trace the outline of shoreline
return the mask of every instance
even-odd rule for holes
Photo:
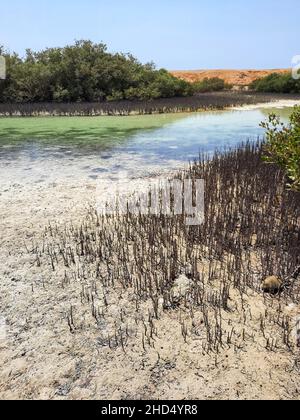
[[[281,109],[288,108],[296,106],[300,106],[300,99],[296,100],[297,99],[293,100],[277,100],[273,102],[265,103],[261,103],[250,105],[244,105],[239,107],[235,107],[231,108],[232,110],[239,111],[248,111],[263,108],[270,108]]]
[[[183,291],[188,297],[186,303],[191,302],[190,282],[180,283],[184,277],[179,276],[171,290],[179,295],[179,307],[164,309],[160,299],[158,319],[153,320],[157,334],[154,341],[144,339],[144,316],[148,326],[149,310],[152,304],[150,299],[140,304],[137,318],[133,287],[123,289],[117,281],[114,288],[108,285],[102,289],[101,278],[94,283],[88,274],[85,279],[76,279],[77,267],[83,267],[83,259],[76,261],[76,266],[67,267],[60,261],[53,272],[47,255],[41,256],[41,264],[35,258],[36,247],[53,243],[48,228],[53,226],[54,243],[70,227],[74,232],[89,220],[90,199],[95,193],[92,182],[75,185],[61,184],[50,187],[36,186],[31,190],[15,187],[1,196],[0,211],[2,216],[3,242],[0,254],[1,293],[0,299],[6,334],[0,337],[0,360],[3,367],[0,376],[0,395],[2,399],[49,399],[53,400],[98,399],[149,399],[161,396],[165,398],[219,398],[226,399],[236,397],[234,387],[228,387],[228,383],[238,384],[238,399],[265,397],[286,399],[286,386],[290,394],[299,399],[299,379],[296,371],[291,371],[297,353],[285,347],[281,337],[283,329],[264,316],[266,310],[274,317],[280,315],[294,318],[299,315],[299,308],[288,297],[285,305],[276,299],[263,296],[255,289],[258,278],[256,271],[257,260],[253,257],[252,288],[249,284],[243,295],[231,283],[229,311],[221,309],[225,340],[227,330],[233,342],[214,352],[209,352],[205,346],[206,338],[201,309],[196,304],[191,312],[185,307]],[[221,263],[216,260],[212,264],[204,246],[201,259],[197,258],[197,269],[207,279],[212,268],[219,268]],[[128,332],[124,349],[115,340],[115,320]],[[220,276],[204,282],[207,292],[221,289],[223,273],[220,269]],[[260,191],[260,181],[245,172],[244,185],[251,179],[255,192]],[[90,293],[102,317],[95,319],[92,313],[92,303],[86,302]],[[277,340],[278,346],[274,351],[267,347],[263,334]],[[215,308],[209,303],[208,319],[213,328],[215,321]],[[189,334],[184,341],[181,326],[182,319],[189,330]],[[70,310],[75,323],[73,331],[68,326]],[[107,294],[108,304],[103,306],[102,290]],[[257,378],[257,386],[249,381],[255,374]],[[184,247],[184,235],[177,241]],[[263,316],[265,330],[259,330]],[[73,248],[73,239],[69,237],[67,242]],[[92,264],[85,265],[92,274]],[[255,249],[250,245],[251,257]],[[268,200],[260,205],[267,206]],[[32,197],[28,205],[28,196]],[[223,264],[224,271],[228,264]],[[192,326],[191,313],[194,318]]]
[[[6,118],[60,117],[89,117],[112,116],[128,116],[190,113],[223,110],[236,110],[255,109],[263,107],[271,107],[275,104],[279,107],[293,106],[300,104],[300,95],[280,94],[264,94],[249,92],[212,92],[214,93],[203,94],[191,97],[160,99],[140,102],[136,101],[129,101],[98,103],[52,103],[0,104],[0,120]]]

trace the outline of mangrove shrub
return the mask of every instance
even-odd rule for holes
[[[266,130],[265,159],[267,162],[279,164],[286,172],[289,182],[289,187],[300,192],[300,107],[295,107],[294,111],[290,119],[290,124],[286,125],[279,120],[281,119],[274,114],[270,114],[268,121],[261,124]]]
[[[5,55],[7,68],[7,79],[0,82],[0,103],[57,102],[82,102],[119,101],[123,99],[140,100],[189,96],[193,94],[193,88],[191,84],[173,76],[165,70],[157,70],[153,63],[143,64],[130,54],[112,53],[108,52],[106,44],[97,44],[83,40],[62,48],[48,48],[39,52],[27,50],[24,59],[14,53],[10,54],[0,46],[0,54]]]

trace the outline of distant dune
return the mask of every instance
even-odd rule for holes
[[[218,77],[224,79],[226,82],[235,86],[247,86],[251,84],[256,79],[264,77],[272,73],[286,73],[290,71],[289,69],[274,69],[270,70],[205,70],[183,71],[170,71],[175,76],[191,82],[201,81],[205,78],[211,78]]]

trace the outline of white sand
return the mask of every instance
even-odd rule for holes
[[[237,107],[232,107],[233,110],[239,110],[237,111],[244,110],[250,110],[271,108],[278,109],[283,109],[289,107],[300,106],[300,100],[292,100],[288,99],[290,100],[279,100],[266,103],[261,103],[250,105],[245,105]]]

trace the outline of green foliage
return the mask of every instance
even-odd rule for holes
[[[253,81],[249,88],[258,92],[282,93],[300,93],[300,80],[295,80],[290,73],[283,74],[273,73],[263,78]]]
[[[284,125],[276,115],[271,114],[267,122],[263,122],[261,126],[266,129],[266,140],[265,153],[266,151],[265,159],[267,162],[279,164],[286,172],[289,179],[289,187],[300,192],[300,107],[296,107],[292,115],[288,126]]]
[[[197,93],[201,93],[217,91],[222,91],[226,89],[231,89],[232,87],[231,85],[224,83],[226,82],[222,79],[217,77],[213,78],[206,78],[201,81],[193,83],[194,91]]]
[[[73,45],[62,48],[52,48],[36,53],[28,49],[25,58],[21,59],[18,55],[6,53],[2,47],[0,51],[5,55],[7,62],[7,80],[0,82],[0,102],[90,102],[107,100],[112,101],[126,99],[134,100],[136,99],[145,100],[193,95],[192,85],[171,75],[165,70],[156,70],[153,63],[143,65],[130,54],[110,54],[105,44],[95,44],[89,41],[78,41]]]

